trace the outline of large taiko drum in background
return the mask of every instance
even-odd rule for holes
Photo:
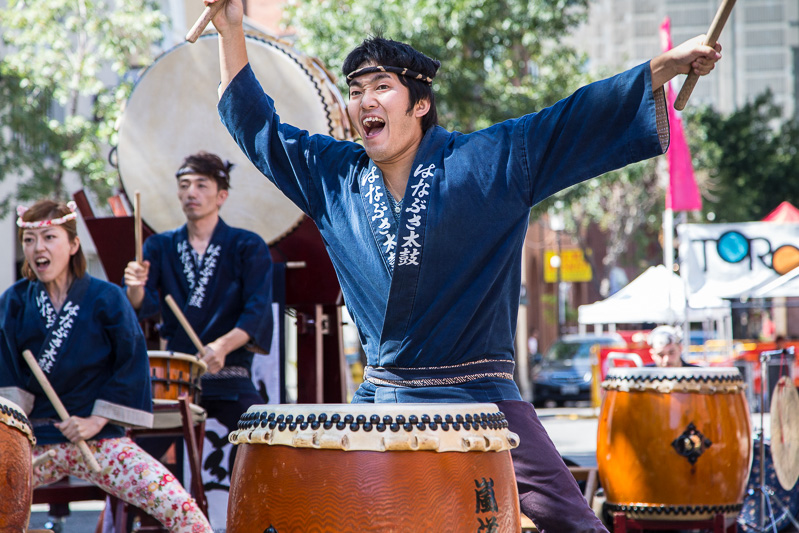
[[[35,441],[30,423],[20,407],[14,403],[4,398],[0,398],[0,530],[4,533],[21,533],[27,531],[30,517],[30,509],[32,497],[32,447]]]
[[[162,54],[139,78],[127,103],[119,125],[117,160],[121,181],[128,195],[140,190],[142,219],[158,233],[178,227],[186,222],[176,196],[177,184],[174,175],[185,157],[204,149],[236,164],[231,176],[231,192],[221,214],[229,225],[255,231],[270,244],[291,232],[302,219],[303,213],[267,180],[249,161],[221,123],[217,109],[219,79],[218,34],[212,33],[201,36],[195,44],[183,43]],[[282,121],[316,134],[325,134],[340,139],[350,138],[350,128],[342,97],[328,73],[318,61],[302,54],[284,42],[262,34],[247,34],[246,43],[250,66],[266,92],[275,102],[276,110]]]
[[[177,401],[180,397],[188,396],[193,403],[199,402],[199,395],[201,390],[200,379],[207,369],[207,365],[196,356],[181,353],[165,351],[148,351],[151,375],[152,395],[153,399]]]
[[[232,476],[227,522],[228,533],[312,531],[360,532],[365,531],[481,531],[516,532],[520,530],[519,503],[510,450],[518,444],[518,436],[508,430],[506,419],[495,404],[321,404],[317,405],[255,405],[242,415],[238,430],[230,433],[230,441],[239,446]]]
[[[605,391],[598,428],[597,460],[600,479],[611,511],[621,511],[634,518],[667,518],[671,520],[707,519],[719,513],[734,517],[740,512],[752,460],[752,444],[749,409],[744,394],[744,384],[737,368],[613,368],[602,385]]]

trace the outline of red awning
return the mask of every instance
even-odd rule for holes
[[[762,221],[781,223],[794,223],[799,222],[799,210],[788,201],[783,201],[768,215]]]

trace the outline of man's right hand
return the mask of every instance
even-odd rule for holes
[[[126,287],[126,294],[134,309],[138,310],[141,306],[145,295],[145,288],[148,278],[150,262],[145,260],[141,263],[134,261],[129,262],[124,271],[124,280]]]
[[[224,37],[230,29],[242,28],[243,20],[244,8],[241,0],[205,0],[205,5],[209,6],[216,3],[221,2],[226,4],[221,8],[212,19],[212,23],[220,34]]]

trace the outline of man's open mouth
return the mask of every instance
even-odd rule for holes
[[[376,136],[384,129],[385,125],[385,121],[378,117],[370,116],[363,119],[362,122],[364,133],[365,138],[371,138]]]

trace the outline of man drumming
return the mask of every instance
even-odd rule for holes
[[[354,402],[494,402],[506,414],[510,430],[520,435],[521,445],[512,452],[522,510],[544,532],[604,531],[529,404],[523,401],[513,378],[514,339],[521,277],[521,253],[531,207],[557,191],[594,176],[664,152],[669,140],[662,84],[680,72],[708,73],[721,54],[696,39],[621,75],[588,86],[550,108],[470,134],[451,133],[438,126],[431,83],[440,64],[407,45],[380,38],[369,38],[348,55],[342,68],[350,86],[348,114],[364,144],[339,141],[325,135],[312,135],[279,121],[273,102],[262,90],[248,65],[240,0],[229,0],[213,20],[220,34],[221,77],[219,111],[223,122],[251,161],[317,224],[336,270],[348,308],[360,333],[368,363],[364,382],[355,395]]]
[[[215,437],[214,449],[226,445],[230,452],[228,464],[217,464],[210,473],[206,463],[203,473],[206,490],[215,489],[227,491],[229,474],[233,464],[236,448],[227,443],[227,434],[236,428],[240,416],[249,406],[265,402],[251,380],[253,352],[244,347],[249,345],[268,350],[271,345],[273,326],[272,303],[272,265],[268,247],[261,237],[249,231],[228,226],[218,214],[229,194],[231,165],[210,153],[200,152],[186,158],[176,174],[179,201],[186,217],[186,224],[179,228],[153,236],[145,241],[143,248],[143,263],[130,262],[125,269],[126,294],[141,320],[161,312],[163,323],[159,331],[170,351],[195,354],[196,348],[165,302],[166,295],[172,296],[203,343],[207,373],[201,378],[202,394],[201,405],[207,410],[208,418],[218,420],[227,430]],[[215,516],[213,498],[209,497],[209,512],[213,522],[224,518],[225,501],[220,503],[222,517]]]

